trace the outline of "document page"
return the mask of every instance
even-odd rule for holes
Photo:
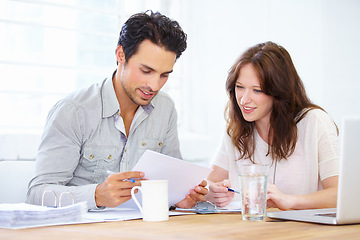
[[[133,171],[141,171],[145,173],[145,178],[151,180],[168,180],[169,194],[169,205],[171,206],[185,198],[186,194],[189,194],[191,189],[195,188],[199,184],[204,180],[211,171],[211,169],[207,167],[202,166],[182,160],[149,150],[146,150],[133,169]]]

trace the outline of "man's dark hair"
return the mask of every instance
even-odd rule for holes
[[[132,55],[136,53],[138,47],[141,42],[147,39],[153,43],[175,53],[176,53],[176,59],[178,59],[187,46],[186,42],[187,36],[183,31],[177,21],[172,20],[158,12],[154,13],[150,10],[143,13],[134,14],[126,21],[121,30],[118,42],[118,46],[121,45],[125,54],[126,62],[130,59]]]

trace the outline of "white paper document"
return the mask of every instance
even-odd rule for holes
[[[182,160],[149,150],[146,150],[133,169],[133,171],[141,171],[145,173],[145,178],[151,180],[168,180],[169,202],[169,206],[173,205],[177,203],[185,198],[186,194],[189,194],[191,189],[193,189],[204,180],[211,171],[211,169],[206,167],[195,164]]]
[[[122,221],[129,220],[141,219],[142,218],[142,214],[139,209],[125,208],[124,208],[120,206],[119,207],[111,208],[107,208],[99,210],[91,210],[84,215],[83,219],[83,223],[100,222]],[[169,211],[169,216],[174,216],[181,215],[190,214],[192,213],[187,213],[175,212]]]
[[[25,228],[30,228],[44,226],[60,225],[72,223],[77,223],[82,222],[84,216],[86,212],[87,208],[86,202],[81,202],[76,204],[64,207],[58,208],[53,208],[22,203],[8,204],[0,204],[0,228],[20,229]]]

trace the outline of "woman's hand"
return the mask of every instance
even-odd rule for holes
[[[281,192],[276,186],[272,184],[268,184],[267,197],[267,207],[271,207],[278,208],[281,210],[287,210],[292,208],[293,204],[296,199],[295,199],[294,195],[288,195]]]
[[[206,198],[206,200],[207,200],[213,203],[218,207],[224,207],[228,205],[232,200],[234,197],[234,192],[227,191],[229,187],[231,187],[230,181],[227,179],[221,182],[213,183],[212,182],[209,186],[209,192]]]
[[[338,180],[338,176],[333,176],[328,178],[327,178],[322,181],[323,189],[318,191],[307,194],[297,195],[291,195],[285,194],[278,189],[275,185],[271,184],[268,185],[267,198],[267,207],[274,207],[283,210],[293,209],[297,210],[302,209],[327,208],[335,208],[337,202]]]

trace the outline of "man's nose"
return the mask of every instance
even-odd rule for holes
[[[156,76],[152,77],[147,83],[148,88],[149,87],[151,91],[156,92],[160,90],[161,86],[160,81],[160,77],[157,77]]]

